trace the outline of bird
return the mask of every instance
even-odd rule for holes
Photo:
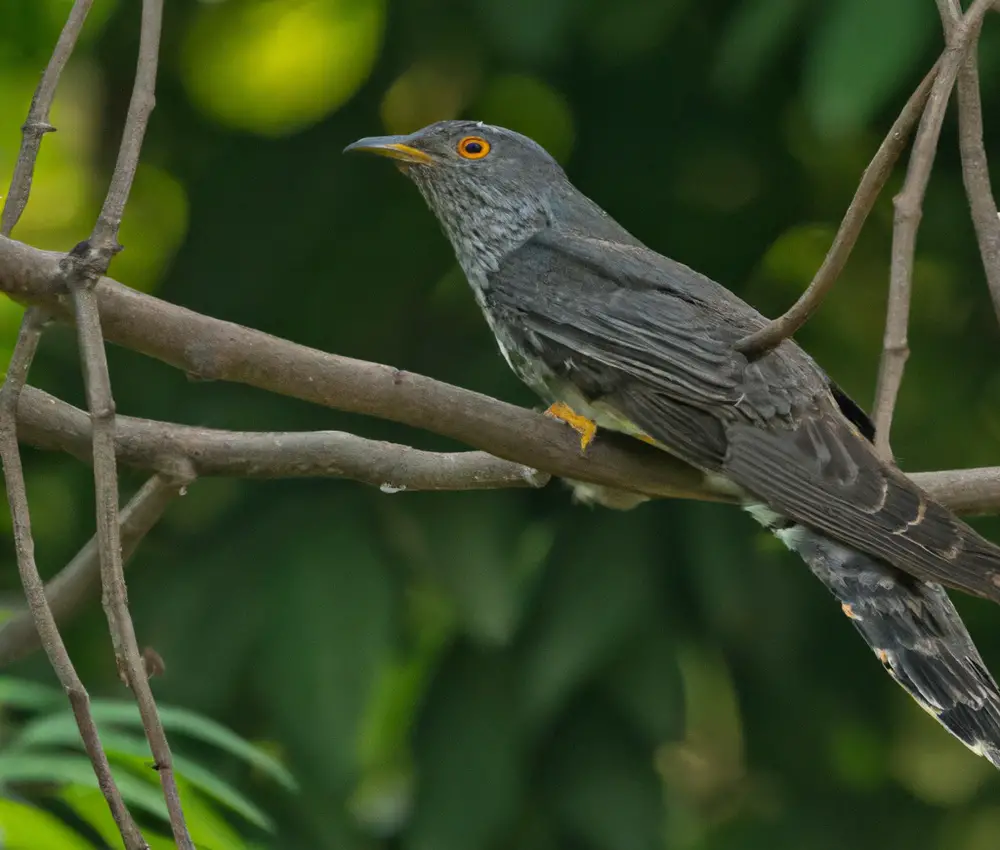
[[[764,316],[721,284],[646,246],[573,185],[560,164],[539,143],[515,131],[477,121],[445,119],[409,134],[361,138],[344,149],[388,157],[411,179],[438,220],[507,364],[549,406],[547,412],[578,432],[583,452],[601,428],[645,441],[703,471],[707,485],[734,500],[797,555],[828,590],[892,678],[964,745],[1000,769],[1000,693],[944,586],[1000,602],[1000,549],[926,494],[873,448],[875,429],[867,415],[792,338],[758,354],[742,352],[739,342],[768,323]],[[631,505],[620,494],[580,484],[584,498],[612,506]]]

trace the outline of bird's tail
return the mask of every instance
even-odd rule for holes
[[[892,677],[930,714],[965,745],[1000,769],[1000,692],[942,585],[918,580],[864,554],[847,548],[805,527],[751,509],[756,518],[769,527],[788,547],[797,553],[840,602],[842,608]]]

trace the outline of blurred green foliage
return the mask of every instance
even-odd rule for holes
[[[558,482],[540,492],[388,495],[342,482],[200,481],[150,536],[136,557],[129,584],[139,636],[167,660],[156,694],[272,746],[299,781],[299,794],[239,773],[215,750],[198,751],[199,760],[275,821],[276,836],[244,835],[277,850],[493,850],[754,850],[895,847],[992,850],[1000,840],[996,774],[938,728],[889,680],[809,572],[736,510],[710,505],[659,502],[623,515],[574,507]],[[906,96],[933,61],[942,43],[931,0],[506,0],[177,0],[167,3],[158,100],[112,273],[125,282],[191,308],[342,354],[378,360],[527,405],[536,402],[508,372],[435,224],[412,187],[382,164],[339,157],[354,138],[463,114],[511,126],[550,146],[578,185],[647,243],[721,280],[770,315],[787,307],[817,269],[864,167]],[[963,195],[952,116],[945,128],[918,245],[908,367],[893,442],[905,469],[994,464],[1000,431],[997,335]],[[81,45],[62,82],[28,211],[14,235],[42,247],[65,250],[88,233],[107,184],[134,72],[140,4],[97,0]],[[233,428],[340,428],[430,448],[452,448],[444,439],[231,386],[193,383],[163,365],[114,349],[110,366],[121,412]],[[839,287],[799,338],[863,405],[871,399],[880,344],[896,176],[873,214]],[[9,175],[31,93],[71,3],[67,0],[6,0],[0,47],[0,174]],[[41,567],[52,575],[92,531],[89,470],[67,458],[25,452]],[[94,694],[122,698],[98,604],[66,631],[71,651]],[[53,328],[32,373],[33,382],[79,404],[82,391],[71,332]],[[988,20],[981,44],[987,144],[999,134],[1000,27]],[[1000,673],[1000,619],[989,604],[958,600],[984,655]],[[0,304],[0,344],[9,353],[21,308]],[[52,680],[38,655],[17,667],[18,676]],[[3,587],[18,587],[8,530]]]
[[[75,720],[62,690],[4,676],[0,681],[0,704],[3,710],[3,742],[0,749],[0,841],[7,850],[81,850],[95,847],[94,840],[116,846],[122,841],[87,756]],[[292,792],[297,788],[290,774],[275,758],[212,721],[187,710],[160,705],[160,715],[165,728],[174,738],[174,771],[194,842],[200,847],[222,850],[241,850],[251,847],[223,815],[223,810],[258,834],[274,833],[274,824],[264,812],[224,779],[183,754],[193,740],[214,752],[216,762],[243,761],[263,777]],[[137,707],[129,700],[95,700],[90,708],[122,798],[138,822],[144,824],[152,850],[175,846],[168,836],[168,816],[157,773],[150,770],[151,758]]]

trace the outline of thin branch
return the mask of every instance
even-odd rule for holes
[[[135,78],[121,143],[111,182],[100,213],[89,241],[91,248],[103,258],[104,264],[99,273],[104,274],[113,255],[122,250],[117,239],[120,226],[137,168],[148,122],[155,105],[155,93],[162,15],[162,0],[143,0],[139,50]]]
[[[970,49],[961,66],[957,80],[959,141],[963,170],[963,179],[989,290],[998,320],[1000,320],[1000,220],[992,189],[983,138],[983,123],[977,49]],[[956,25],[961,21],[962,12],[959,0],[937,0],[948,44],[952,42]],[[974,42],[979,32],[972,35]]]
[[[169,506],[195,478],[192,472],[175,474],[153,474],[121,512],[120,520],[123,557],[127,562],[149,530],[157,523]],[[45,594],[55,622],[62,627],[100,585],[100,561],[96,536],[86,543],[73,559],[45,587]],[[0,629],[0,667],[18,660],[39,647],[39,637],[30,611],[21,611],[4,622]]]
[[[891,460],[892,456],[889,440],[893,412],[909,352],[907,334],[913,267],[917,232],[922,214],[922,206],[933,163],[947,104],[958,73],[971,42],[978,34],[982,19],[995,0],[976,0],[960,23],[954,28],[951,39],[942,57],[939,71],[920,123],[911,153],[905,181],[901,191],[894,199],[895,211],[887,315],[880,362],[873,419],[876,430],[876,447],[882,457]]]
[[[126,683],[133,687],[132,670],[129,664],[129,647],[135,645],[134,631],[127,610],[127,595],[122,574],[118,521],[118,489],[114,439],[114,407],[96,299],[86,279],[76,278],[72,283],[80,350],[88,407],[92,423],[92,449],[97,508],[97,537],[102,566],[103,603],[109,622],[114,651],[120,674]],[[134,657],[139,658],[138,647]]]
[[[0,234],[8,237],[21,216],[29,198],[38,151],[44,134],[56,130],[49,123],[49,114],[59,79],[72,53],[92,4],[93,0],[76,0],[58,39],[52,55],[34,94],[27,118],[22,127],[22,140],[7,196],[0,219]]]
[[[237,432],[174,424],[122,416],[116,418],[115,448],[119,461],[136,468],[155,471],[163,468],[164,458],[184,460],[197,475],[259,478],[335,477],[358,481],[390,492],[480,490],[519,487],[543,487],[550,478],[548,474],[480,452],[431,452],[335,431],[297,432]],[[64,451],[84,460],[90,460],[91,428],[88,414],[31,386],[24,388],[18,412],[19,439],[40,448]]]
[[[18,444],[16,418],[19,397],[41,335],[40,317],[37,311],[30,311],[29,318],[23,323],[0,395],[0,450],[11,514],[17,562],[33,624],[51,665],[67,694],[83,741],[103,793],[127,848],[137,850],[148,847],[126,807],[112,776],[90,709],[89,696],[73,665],[60,635],[35,562],[29,511]]]
[[[333,431],[303,432],[251,432],[227,431],[121,416],[117,417],[116,450],[119,461],[140,470],[162,470],[166,459],[189,468],[200,477],[216,476],[266,479],[312,477],[345,478],[392,491],[464,491],[546,486],[550,475],[479,451],[437,453]],[[89,461],[90,423],[87,413],[36,388],[25,386],[18,409],[19,439],[42,449],[63,451]],[[972,469],[914,473],[909,475],[934,499],[959,513],[984,513],[1000,511],[1000,466]],[[645,444],[620,439],[610,453],[627,465],[649,457]],[[736,501],[707,487],[685,493],[683,498],[711,501]],[[651,497],[676,495],[662,486],[643,493]],[[687,466],[687,485],[701,474]],[[671,466],[663,468],[667,476],[676,477],[678,470]],[[580,458],[576,446],[568,447],[573,459]],[[614,479],[608,486],[620,486],[622,482]]]
[[[820,305],[840,275],[848,260],[865,222],[905,146],[927,101],[940,64],[940,59],[927,74],[909,99],[866,169],[831,246],[820,267],[806,290],[789,310],[760,329],[740,340],[735,347],[751,358],[760,356],[797,332]]]
[[[148,119],[155,103],[155,88],[162,16],[162,0],[143,0],[136,75],[116,165],[104,204],[89,240],[77,246],[65,259],[62,268],[73,303],[89,413],[92,420],[93,463],[97,509],[97,541],[101,567],[102,598],[120,676],[133,691],[162,786],[173,837],[180,850],[194,850],[182,811],[169,745],[160,720],[128,608],[118,517],[118,485],[115,449],[115,408],[95,287],[114,256],[121,248],[116,238],[137,167]]]
[[[911,479],[934,499],[957,513],[972,515],[995,513],[1000,505],[1000,467],[984,467],[984,468],[915,473],[908,474]]]

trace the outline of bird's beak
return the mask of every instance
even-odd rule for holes
[[[423,165],[430,165],[434,163],[434,159],[427,153],[413,146],[413,135],[395,135],[393,136],[369,137],[363,138],[347,146],[343,152],[350,152],[357,151],[370,153],[394,159],[405,163]]]

